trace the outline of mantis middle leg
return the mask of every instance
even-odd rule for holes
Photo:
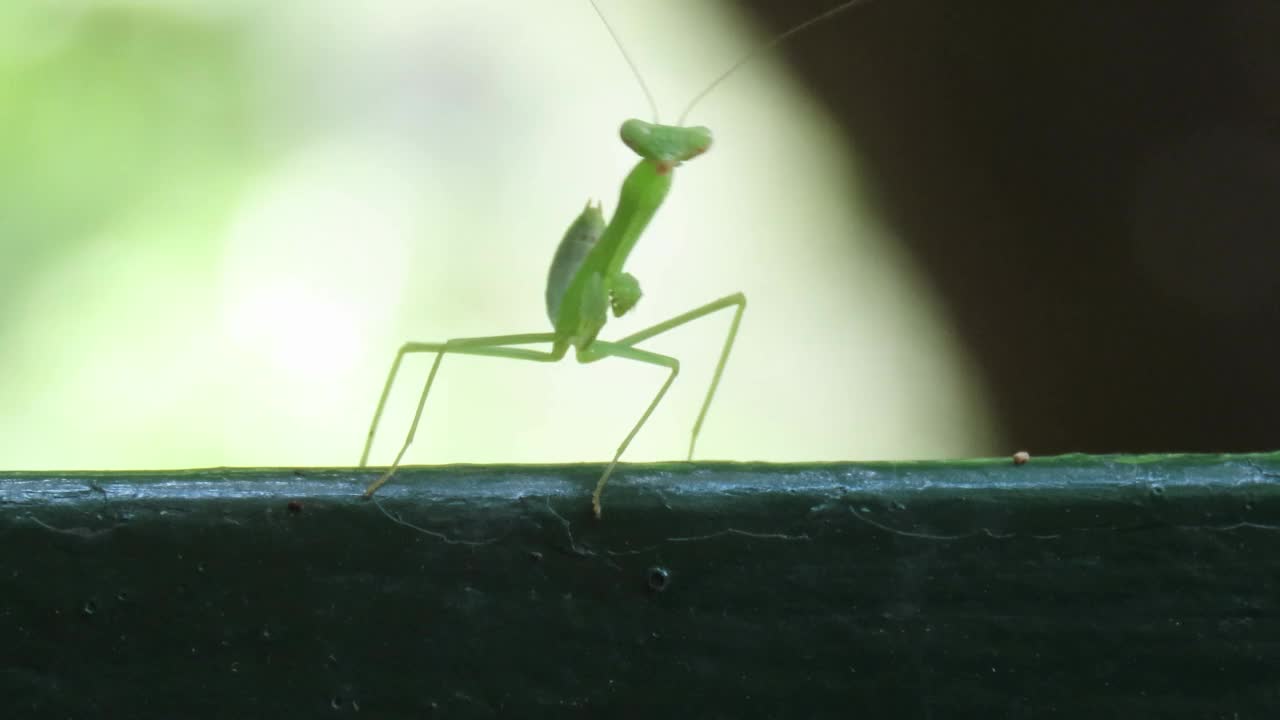
[[[719,384],[738,331],[740,321],[746,306],[746,296],[740,292],[729,295],[627,336],[615,342],[619,345],[631,346],[725,308],[737,306],[709,387],[692,431],[687,459],[692,460],[696,442],[710,405]]]
[[[716,311],[735,306],[736,310],[709,388],[692,433],[689,454],[691,460],[698,434],[721,377],[734,341],[746,303],[743,293],[735,293],[704,305],[613,342],[596,341],[585,351],[579,354],[581,362],[592,362],[608,357],[618,357],[670,368],[670,374],[647,408],[620,445],[596,486],[592,499],[594,515],[599,519],[602,511],[600,497],[621,456],[663,397],[679,372],[679,361],[675,358],[635,348],[635,344],[686,324]]]
[[[617,343],[596,340],[586,349],[578,353],[578,359],[584,363],[594,362],[608,357],[615,357],[627,359],[668,368],[670,372],[667,378],[642,415],[618,447],[612,459],[597,484],[592,496],[592,506],[595,517],[599,519],[602,513],[601,496],[608,479],[616,467],[621,456],[662,399],[679,372],[679,361],[675,358]]]

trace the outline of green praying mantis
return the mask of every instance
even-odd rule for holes
[[[621,140],[641,158],[624,180],[613,217],[606,223],[602,205],[589,202],[565,233],[553,257],[544,298],[553,331],[453,339],[442,342],[405,342],[396,353],[375,410],[358,466],[365,467],[382,416],[400,366],[406,355],[427,353],[435,355],[405,440],[390,466],[363,492],[367,500],[394,475],[415,437],[430,391],[446,354],[482,356],[547,363],[560,361],[573,349],[578,363],[591,363],[608,358],[624,359],[665,369],[667,378],[616,450],[595,486],[590,503],[596,519],[602,516],[602,494],[622,455],[662,400],[680,372],[680,362],[677,358],[638,347],[642,342],[722,310],[734,311],[713,375],[691,433],[687,458],[692,460],[699,435],[733,347],[747,302],[743,292],[732,293],[617,340],[608,341],[598,338],[611,312],[618,318],[633,310],[642,295],[638,279],[623,270],[626,260],[670,190],[675,168],[709,150],[712,142],[712,130],[701,126],[687,127],[682,124],[695,105],[752,58],[792,36],[867,0],[847,0],[797,25],[744,55],[693,98],[675,125],[660,124],[656,104],[638,68],[597,3],[590,2],[613,39],[649,102],[654,121],[627,119],[620,128]],[[525,346],[550,344],[550,349],[533,349]]]

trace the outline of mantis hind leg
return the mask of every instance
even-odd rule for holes
[[[737,334],[740,322],[746,306],[746,299],[743,293],[734,293],[627,336],[615,342],[615,344],[629,347],[720,310],[737,306],[733,317],[709,387],[691,433],[688,455],[688,460],[692,459],[697,440],[708,410],[721,379]]]
[[[550,352],[508,347],[514,345],[555,342],[556,336],[552,333],[531,334],[452,339],[442,343],[407,342],[399,349],[391,367],[372,420],[360,461],[360,467],[365,466],[393,383],[405,355],[419,353],[435,353],[435,358],[419,399],[414,416],[404,442],[392,463],[379,479],[369,485],[362,496],[368,499],[391,478],[414,439],[430,391],[445,353],[495,357],[542,362],[556,362],[564,356],[566,348],[554,347]]]

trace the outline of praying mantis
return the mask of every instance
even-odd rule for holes
[[[358,466],[366,467],[376,433],[401,364],[408,354],[435,355],[404,441],[390,466],[362,494],[367,500],[392,478],[414,439],[430,393],[444,357],[449,354],[492,357],[546,363],[562,361],[572,349],[578,363],[593,363],[608,358],[624,359],[666,370],[665,380],[618,447],[597,482],[591,497],[592,512],[598,520],[602,515],[602,493],[627,448],[663,399],[681,370],[678,358],[637,347],[645,341],[725,309],[734,312],[711,380],[691,432],[687,458],[691,462],[707,413],[721,380],[746,307],[746,295],[735,292],[611,342],[599,337],[611,311],[619,319],[635,308],[642,294],[638,280],[622,267],[671,188],[675,168],[707,151],[712,143],[712,130],[702,126],[684,127],[685,118],[702,99],[753,57],[806,29],[868,0],[847,0],[795,26],[741,57],[692,99],[675,125],[660,124],[656,103],[636,65],[595,0],[589,0],[643,90],[652,111],[653,122],[636,119],[623,121],[619,133],[623,142],[641,158],[624,180],[612,219],[605,221],[602,204],[589,202],[567,229],[552,259],[545,292],[546,311],[553,331],[450,339],[443,342],[405,342],[396,353],[377,404]],[[526,346],[547,344],[551,349],[533,349]]]

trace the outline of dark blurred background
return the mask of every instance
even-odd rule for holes
[[[1280,76],[1280,3],[1269,0],[1036,3],[891,0],[869,3],[781,48],[858,148],[876,201],[943,296],[945,308],[986,379],[998,432],[1006,444],[1040,452],[1243,451],[1280,449]],[[743,0],[769,32],[780,31],[832,4],[816,1]]]

